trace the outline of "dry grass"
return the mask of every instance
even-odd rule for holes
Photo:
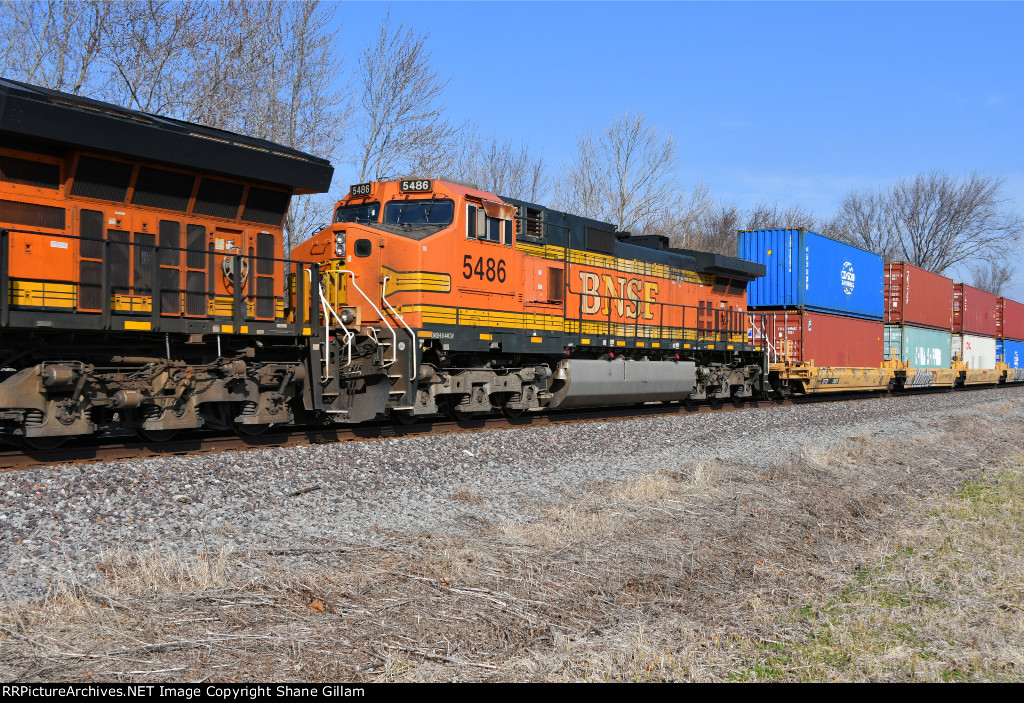
[[[938,502],[928,513],[930,520],[913,534],[913,546],[906,546],[871,567],[858,570],[855,581],[832,598],[811,603],[795,613],[795,624],[807,633],[800,641],[759,648],[750,668],[733,673],[738,678],[764,679],[857,680],[903,679],[929,681],[976,680],[1019,680],[1024,677],[1024,457],[1018,457],[1008,469],[984,480],[969,482],[952,497]]]
[[[4,679],[235,680],[267,679],[405,681],[428,680],[721,680],[1021,679],[1021,492],[1019,442],[1024,426],[1014,408],[992,406],[988,419],[934,424],[932,436],[910,442],[881,443],[866,435],[804,453],[768,470],[719,462],[663,468],[640,481],[599,486],[577,500],[549,506],[540,520],[489,527],[463,537],[396,534],[388,547],[303,552],[311,565],[298,569],[292,557],[229,553],[194,556],[122,553],[107,555],[95,585],[58,584],[43,602],[9,602],[0,612],[0,674]],[[451,497],[486,516],[486,504],[461,487]]]

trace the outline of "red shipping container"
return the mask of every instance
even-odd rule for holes
[[[993,337],[997,337],[996,316],[998,299],[995,295],[962,283],[956,283],[953,290],[953,322],[952,333],[957,334],[965,333]]]
[[[949,278],[903,262],[886,262],[884,270],[885,300],[884,320],[888,324],[902,324],[950,331],[952,324],[953,281]]]
[[[1024,305],[1011,299],[1000,297],[997,303],[997,313],[996,320],[998,337],[1018,341],[1024,341]]]
[[[766,339],[771,362],[789,361],[794,362],[812,361],[818,367],[880,368],[883,360],[884,321],[876,321],[808,311],[759,311],[751,311],[754,344],[763,344]]]

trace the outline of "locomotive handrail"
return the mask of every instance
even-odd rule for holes
[[[356,277],[354,272],[347,270],[342,270],[341,273],[351,276],[352,280],[352,285],[369,304],[378,315],[383,323],[388,328],[391,333],[392,339],[392,360],[384,365],[384,367],[388,367],[394,364],[397,359],[397,334],[394,329],[387,320],[385,315],[361,289],[355,282]]]
[[[324,343],[328,344],[330,340],[330,317],[333,316],[337,321],[345,334],[344,340],[347,350],[347,363],[340,368],[345,368],[351,364],[352,346],[352,340],[354,337],[354,333],[350,332],[327,300],[323,292],[323,287],[319,279],[317,282],[317,292],[322,306],[324,310]],[[329,371],[329,353],[323,355],[323,359],[324,371],[323,376],[324,380],[330,380],[331,378]],[[311,290],[313,283],[311,270],[305,269],[309,279]]]
[[[8,270],[9,246],[9,231],[6,229],[0,229],[0,326],[5,327],[9,324],[9,316],[10,296]]]
[[[382,287],[381,297],[384,304],[397,320],[403,325],[410,335],[411,343],[410,352],[411,350],[412,360],[410,364],[410,381],[415,380],[417,373],[415,367],[415,358],[416,338],[414,333],[402,316],[395,310],[385,296],[386,286],[389,276],[385,275]]]
[[[347,361],[341,368],[346,368],[352,364],[352,342],[355,336],[353,332],[349,330],[341,318],[327,300],[324,294],[322,285],[318,285],[318,293],[325,307],[325,312],[329,312],[334,318],[344,333],[344,340],[347,350]],[[329,341],[329,333],[324,337]]]
[[[769,333],[767,325],[767,316],[763,313],[748,312],[747,315],[751,331],[751,342],[753,345],[753,331],[756,330],[760,335],[761,342],[764,349],[764,372],[767,376],[769,363],[774,363],[774,359],[777,358],[777,351],[773,343],[773,339]],[[760,319],[760,326],[754,321]]]
[[[99,302],[96,308],[80,308],[82,289],[87,283],[76,278],[67,282],[76,284],[76,290],[71,294],[72,306],[60,312],[71,314],[95,314],[100,321],[100,329],[112,329],[113,315],[127,314],[150,318],[152,331],[160,331],[166,320],[180,317],[207,319],[230,317],[238,329],[239,322],[264,319],[248,315],[246,304],[262,298],[280,297],[256,295],[255,277],[249,276],[249,285],[227,292],[231,302],[231,312],[227,315],[210,311],[191,315],[186,309],[187,299],[168,307],[161,295],[202,295],[209,301],[216,298],[216,274],[219,269],[215,264],[216,251],[212,242],[204,249],[136,241],[135,237],[145,233],[117,230],[128,238],[123,241],[111,238],[105,233],[100,236],[85,236],[76,232],[50,232],[14,227],[3,227],[0,236],[6,236],[6,246],[0,246],[0,290],[4,289],[4,276],[6,280],[7,295],[0,300],[0,325],[10,325],[11,314],[18,311],[11,306],[10,247],[10,234],[21,234],[94,243],[101,249],[97,256],[88,258],[101,266],[96,280],[87,284],[98,289]],[[125,285],[114,280],[110,246],[124,247],[126,252],[142,251],[152,255],[152,261],[141,267],[133,254],[125,253],[125,269],[145,278],[135,278]],[[173,286],[164,286],[162,276],[168,271],[176,271],[183,275],[190,271],[201,271],[207,281],[203,289],[188,289],[183,281]],[[310,263],[294,259],[244,253],[251,270],[259,260],[287,267],[293,264],[303,269]],[[122,294],[130,297],[149,298],[149,309],[114,309],[113,297]],[[169,253],[177,255],[201,254],[206,260],[201,270],[190,266],[181,258],[177,264],[164,264],[163,255]],[[18,281],[49,283],[54,279],[19,276]],[[41,297],[46,300],[49,294],[44,290]]]

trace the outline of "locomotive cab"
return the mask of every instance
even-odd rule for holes
[[[515,265],[513,220],[517,208],[500,201],[495,195],[462,184],[422,178],[410,178],[394,181],[357,184],[336,206],[332,224],[292,250],[295,258],[316,263],[320,270],[322,291],[310,289],[307,305],[318,308],[325,325],[338,327],[345,342],[341,355],[348,359],[350,347],[364,335],[377,347],[381,361],[388,369],[392,385],[390,410],[412,412],[416,406],[418,377],[431,378],[433,365],[422,363],[424,350],[429,350],[435,334],[428,329],[431,318],[457,316],[455,298],[494,301],[493,296],[514,300],[519,282],[519,269]],[[460,345],[453,332],[439,332],[442,349]],[[430,396],[420,401],[418,411],[438,410]]]

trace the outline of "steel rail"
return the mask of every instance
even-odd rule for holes
[[[952,392],[987,390],[1000,387],[988,385],[965,388],[930,388],[908,389],[894,393],[879,391],[821,394],[782,399],[751,399],[694,404],[678,403],[623,406],[531,412],[514,419],[490,414],[459,421],[431,416],[413,425],[403,425],[382,420],[351,426],[286,428],[256,436],[238,436],[198,430],[181,437],[163,442],[153,442],[135,438],[103,437],[80,441],[76,445],[49,450],[7,449],[0,451],[0,471],[10,471],[72,463],[76,464],[175,456],[197,456],[232,451],[267,448],[280,448],[404,437],[411,437],[527,427],[555,426],[580,422],[595,422],[777,407],[786,407],[827,402],[887,399]]]

